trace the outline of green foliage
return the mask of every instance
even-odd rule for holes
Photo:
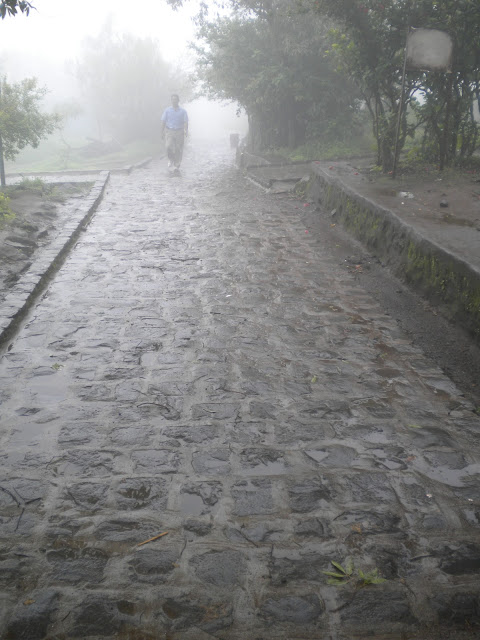
[[[5,78],[0,80],[0,151],[1,155],[0,162],[3,166],[3,159],[14,160],[20,150],[27,146],[38,147],[41,140],[53,132],[58,125],[59,117],[55,114],[45,114],[40,111],[40,103],[46,92],[46,88],[38,86],[38,80],[34,78],[25,79],[18,83],[9,84]]]
[[[377,567],[370,572],[366,573],[359,569],[358,572],[358,576],[360,580],[360,586],[365,586],[373,584],[380,584],[386,582],[386,579],[380,576]]]
[[[85,41],[81,59],[74,70],[82,86],[87,102],[95,114],[99,127],[99,138],[103,139],[105,133],[125,143],[140,138],[150,138],[160,131],[160,119],[164,108],[170,104],[170,95],[172,91],[181,95],[183,101],[189,97],[189,88],[184,75],[170,67],[162,58],[156,42],[151,39],[142,39],[129,34],[117,35],[112,30],[111,25],[107,24],[98,36],[90,38]]]
[[[254,150],[260,151],[273,147],[283,146],[292,148],[304,142],[307,137],[335,137],[352,131],[355,126],[355,115],[358,108],[357,96],[350,83],[337,73],[324,54],[327,38],[327,28],[322,18],[312,12],[299,12],[297,3],[292,0],[262,0],[257,2],[231,0],[232,15],[210,21],[204,17],[200,22],[198,36],[201,42],[195,49],[198,55],[197,69],[203,93],[212,98],[237,101],[247,112],[249,117],[251,145]]]
[[[376,144],[376,163],[386,173],[393,168],[396,131],[399,111],[402,106],[398,152],[408,148],[407,162],[412,163],[426,161],[447,166],[457,165],[472,157],[479,143],[479,124],[475,121],[473,104],[480,105],[480,47],[477,40],[480,27],[480,3],[476,0],[415,0],[247,0],[214,1],[203,4],[199,18],[206,46],[200,49],[199,73],[206,89],[215,97],[238,100],[250,116],[250,127],[261,148],[272,146],[298,146],[304,139],[341,140],[343,131],[348,137],[355,128],[356,111],[350,86],[355,85],[368,111]],[[406,37],[409,26],[443,30],[455,41],[451,73],[407,69],[404,94],[401,90]],[[207,22],[215,7],[231,8],[233,18]],[[174,9],[183,5],[183,0],[166,0]],[[293,133],[290,140],[284,139],[288,128]]]
[[[347,558],[345,569],[340,563],[331,560],[331,563],[337,571],[324,571],[322,572],[329,577],[326,583],[337,586],[345,584],[351,581],[354,577],[354,564],[352,558]]]
[[[24,177],[21,181],[17,186],[18,189],[25,190],[44,191],[46,187],[45,181],[38,177],[32,178]]]
[[[309,7],[312,3],[318,12],[335,20],[337,25],[330,32],[331,42],[328,52],[339,68],[352,78],[361,91],[371,115],[374,134],[377,140],[377,162],[385,172],[392,168],[395,131],[401,95],[401,81],[403,70],[403,51],[409,26],[446,30],[453,38],[455,46],[452,74],[446,76],[445,72],[425,72],[413,69],[407,71],[399,143],[400,151],[418,127],[422,127],[423,138],[418,150],[421,158],[452,165],[460,158],[472,156],[478,141],[478,126],[473,117],[473,102],[480,98],[480,49],[478,45],[478,32],[480,28],[480,6],[477,0],[446,0],[434,3],[429,0],[381,0],[303,0]],[[414,121],[408,119],[409,106],[416,116]],[[417,102],[416,96],[423,98]]]
[[[387,580],[380,576],[377,568],[365,573],[360,569],[356,570],[353,560],[351,558],[347,558],[344,568],[340,563],[333,561],[331,563],[335,569],[335,571],[323,571],[324,574],[328,576],[327,584],[337,586],[341,586],[353,581],[360,587],[371,585],[384,583]]]
[[[34,9],[33,5],[29,2],[25,0],[4,0],[0,2],[0,16],[3,20],[7,15],[12,16],[16,15],[18,11],[25,14],[25,15],[29,15],[30,10]]]
[[[6,223],[14,219],[16,214],[11,210],[10,205],[10,198],[4,193],[0,191],[0,229]]]

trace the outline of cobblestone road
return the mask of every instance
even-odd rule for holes
[[[212,638],[240,640],[387,638],[474,638],[480,618],[480,475],[479,418],[451,382],[414,347],[331,253],[327,234],[313,224],[299,201],[265,195],[234,170],[231,156],[192,150],[182,179],[167,179],[161,162],[127,176],[114,176],[93,221],[2,360],[0,367],[1,428],[0,545],[1,638],[12,639],[107,638],[205,640]],[[360,589],[354,579],[342,587],[328,585],[323,572],[350,556],[365,573],[376,568],[387,582]],[[163,532],[168,534],[143,546],[135,545]]]

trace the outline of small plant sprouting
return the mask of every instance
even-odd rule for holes
[[[336,571],[324,571],[322,572],[329,577],[326,583],[338,586],[342,584],[345,584],[351,581],[353,577],[354,568],[354,564],[352,558],[347,558],[346,567],[344,568],[341,564],[331,560],[331,564],[335,567]]]
[[[380,576],[377,567],[370,572],[366,573],[359,569],[358,572],[358,576],[360,579],[360,586],[364,586],[372,584],[380,584],[386,582],[386,579]]]
[[[361,587],[374,584],[380,584],[386,582],[386,579],[380,576],[377,568],[374,569],[366,573],[359,569],[355,569],[354,563],[351,558],[347,558],[344,568],[340,563],[333,561],[331,563],[337,571],[323,571],[324,574],[328,576],[327,584],[336,586],[340,586],[348,583],[352,581],[356,582],[357,586]]]

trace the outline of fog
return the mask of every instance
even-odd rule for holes
[[[188,46],[193,39],[195,30],[192,18],[196,11],[196,2],[188,2],[184,8],[174,12],[164,0],[144,0],[136,5],[128,0],[32,0],[35,8],[28,17],[22,14],[0,20],[0,74],[5,76],[9,82],[16,82],[24,78],[34,76],[50,90],[44,102],[46,109],[53,110],[63,103],[76,103],[82,105],[82,114],[66,122],[63,134],[72,145],[79,144],[80,139],[108,137],[108,131],[101,133],[84,92],[75,74],[75,64],[82,59],[86,38],[97,38],[108,23],[114,36],[130,35],[138,38],[154,40],[163,59],[174,69],[180,69],[187,75],[193,73],[194,57]],[[184,86],[177,86],[174,73],[159,99],[158,110],[160,114],[169,103],[167,96],[172,92],[179,92],[182,98],[182,104],[189,112],[191,138],[220,137],[228,138],[229,132],[236,131],[242,135],[246,133],[246,117],[236,117],[236,106],[208,102],[204,99],[193,99],[195,88],[193,84],[181,93]],[[43,142],[33,155],[38,156],[44,147]]]

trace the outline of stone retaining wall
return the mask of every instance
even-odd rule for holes
[[[448,317],[463,326],[480,342],[480,272],[456,256],[424,237],[392,212],[361,195],[337,178],[329,175],[318,165],[312,164],[310,181],[308,187],[308,196],[328,212],[335,211],[334,216],[348,231],[358,239],[376,256],[391,268],[395,273],[432,302],[442,307]]]

